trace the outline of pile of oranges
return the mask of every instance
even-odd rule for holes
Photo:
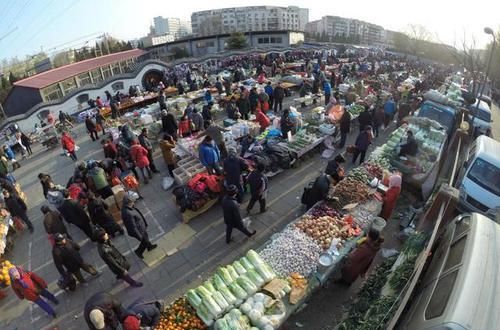
[[[10,277],[8,273],[8,271],[13,265],[7,260],[5,260],[0,263],[0,287],[9,286],[10,286],[11,282]]]
[[[162,313],[160,320],[158,324],[155,328],[155,330],[201,330],[208,329],[201,319],[196,315],[196,311],[189,305],[185,298],[179,298]]]

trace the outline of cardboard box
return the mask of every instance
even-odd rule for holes
[[[113,186],[112,189],[114,196],[115,201],[118,205],[118,206],[120,209],[125,195],[127,193],[122,185],[115,185],[117,186]]]

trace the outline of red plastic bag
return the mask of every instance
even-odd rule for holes
[[[111,181],[112,186],[116,186],[121,184],[121,182],[119,178],[115,176],[114,176]]]
[[[123,179],[123,183],[125,184],[128,189],[135,189],[139,187],[139,183],[137,180],[134,175],[130,174]]]

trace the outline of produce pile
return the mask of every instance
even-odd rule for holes
[[[8,260],[4,260],[4,261],[0,263],[0,287],[10,286],[11,282],[10,275],[9,277],[8,270],[13,267],[15,267]]]
[[[368,200],[372,194],[372,192],[366,184],[352,178],[348,177],[342,180],[335,186],[331,186],[328,196],[329,199],[334,200],[334,208],[341,209],[345,206],[352,203],[362,203]]]
[[[362,112],[363,112],[365,108],[361,105],[354,104],[350,106],[348,106],[346,107],[347,111],[351,114],[352,117],[356,117]]]
[[[196,310],[197,314],[206,325],[210,326],[225,313],[238,306],[246,299],[257,292],[263,286],[272,280],[276,276],[268,264],[254,251],[250,249],[244,257],[230,265],[224,267],[220,267],[214,275],[200,286],[187,292],[186,296],[189,302]]]
[[[363,165],[364,168],[368,173],[371,179],[376,178],[380,180],[383,176],[383,172],[385,168],[385,167],[381,165],[374,162],[365,162]],[[389,165],[391,164],[386,164]]]
[[[311,238],[297,228],[288,227],[278,234],[260,253],[262,257],[280,277],[286,277],[291,273],[295,272],[307,277],[316,270],[317,262],[322,250],[318,244]]]
[[[0,209],[0,256],[4,253],[7,246],[7,242],[6,237],[8,233],[9,229],[9,220],[11,219],[10,214],[7,210],[3,209]]]
[[[366,184],[372,179],[371,175],[368,172],[365,167],[361,166],[351,169],[347,176],[347,177],[360,182]]]
[[[257,293],[246,300],[240,307],[240,311],[246,315],[249,319],[251,324],[259,329],[266,330],[270,330],[277,329],[286,315],[286,309],[284,303],[279,299],[275,299],[263,293]],[[231,327],[226,329],[232,330],[236,328]]]
[[[208,329],[205,325],[197,315],[195,310],[187,302],[185,298],[179,298],[164,311],[161,315],[160,320],[158,324],[155,328],[155,330],[199,330]]]

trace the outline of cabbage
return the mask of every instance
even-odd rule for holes
[[[209,291],[203,286],[198,286],[200,287],[196,288],[196,292],[202,299],[208,297],[212,296],[211,295],[210,291]]]
[[[235,279],[232,278],[229,272],[226,268],[222,267],[221,267],[217,270],[217,274],[219,274],[224,282],[228,285],[232,283]]]
[[[234,261],[232,265],[238,274],[241,275],[245,274],[247,271],[242,265],[239,261]]]
[[[264,279],[265,283],[269,282],[276,277],[276,276],[271,268],[271,267],[266,264],[261,264],[257,266],[256,265],[256,270],[259,275]]]
[[[216,290],[213,285],[209,280],[208,280],[204,282],[203,285],[208,291],[212,294],[216,292]]]
[[[209,312],[206,306],[203,303],[199,305],[196,310],[197,312],[197,314],[200,318],[207,326],[211,326],[213,323],[214,316]]]
[[[246,256],[251,263],[255,266],[264,263],[264,262],[258,253],[251,249],[247,252]]]
[[[238,273],[232,265],[227,265],[226,267],[232,279],[235,280],[239,277],[239,274]]]
[[[227,286],[226,284],[219,274],[214,274],[213,278],[212,276],[213,283],[216,289],[216,290],[221,291],[222,288],[226,288]]]
[[[229,330],[231,329],[228,324],[227,320],[224,318],[217,320],[214,325],[214,330]]]
[[[220,292],[216,291],[212,296],[212,297],[216,303],[220,306],[222,310],[226,310],[230,307],[229,303],[228,303]]]
[[[187,299],[192,306],[196,308],[198,306],[202,303],[202,299],[200,297],[195,291],[196,290],[190,289],[192,290],[188,290],[186,294],[187,298]]]
[[[254,269],[250,270],[245,275],[258,287],[260,287],[264,285],[265,283],[265,281]]]
[[[250,281],[246,275],[242,275],[236,280],[237,284],[241,286],[249,295],[251,295],[257,292],[258,288],[257,286]]]
[[[202,305],[200,305],[200,306],[204,305],[210,313],[212,315],[216,318],[217,318],[221,315],[223,311],[222,309],[216,302],[213,298],[209,297],[204,297],[203,300]]]
[[[228,302],[229,305],[238,305],[237,303],[237,299],[231,291],[226,287],[223,287],[219,292],[223,295],[224,299]]]
[[[248,293],[240,286],[235,282],[229,285],[229,288],[236,298],[243,300],[248,296]]]
[[[247,259],[249,258],[243,257],[240,259],[240,263],[248,272],[248,270],[253,269],[255,268],[253,264]]]

